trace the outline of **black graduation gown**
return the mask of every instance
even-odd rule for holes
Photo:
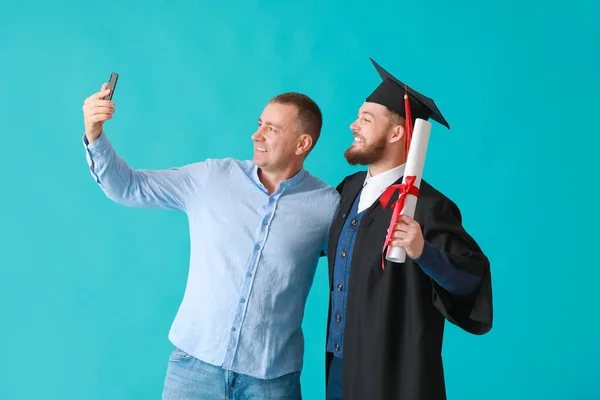
[[[382,250],[392,213],[391,206],[383,209],[378,199],[365,213],[358,229],[350,270],[344,337],[342,400],[446,400],[445,384],[441,354],[445,319],[470,333],[480,335],[491,330],[493,313],[490,267],[489,261],[477,244],[462,227],[460,211],[454,203],[423,180],[415,212],[415,220],[421,224],[424,238],[446,252],[453,265],[475,273],[483,279],[479,291],[472,300],[465,300],[450,294],[425,274],[408,255],[405,263],[399,264],[385,261],[385,270],[381,267]],[[340,207],[331,227],[328,249],[329,277],[330,290],[334,289],[333,272],[338,240],[347,215],[364,182],[366,172],[359,172],[345,178],[337,188],[341,195]],[[332,353],[326,353],[326,369],[328,377]],[[397,192],[391,199],[390,204],[398,198]],[[403,183],[401,177],[395,184]]]

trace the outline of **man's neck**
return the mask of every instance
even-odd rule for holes
[[[398,158],[396,159],[383,161],[378,163],[368,165],[369,175],[374,176],[383,173],[399,166],[406,162],[406,158]]]
[[[281,183],[282,182],[289,179],[293,177],[301,170],[302,166],[296,166],[286,170],[277,172],[269,172],[264,170],[260,168],[258,170],[258,175],[259,179],[268,191],[269,195],[276,191]]]

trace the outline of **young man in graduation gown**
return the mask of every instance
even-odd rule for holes
[[[449,128],[448,124],[431,99],[406,86],[372,60],[383,81],[361,106],[357,120],[350,126],[356,140],[344,155],[351,165],[366,165],[369,169],[346,177],[338,186],[341,197],[340,208],[331,228],[328,255],[331,296],[327,337],[327,399],[362,400],[436,400],[447,399],[441,353],[445,319],[472,334],[481,335],[491,330],[493,316],[490,264],[487,257],[462,225],[460,211],[455,203],[423,180],[420,185],[414,219],[404,214],[393,227],[389,240],[385,240],[392,217],[392,205],[400,196],[402,182],[410,142],[411,128],[416,118],[432,119]],[[388,246],[403,246],[407,255],[404,264],[386,261],[384,249]]]

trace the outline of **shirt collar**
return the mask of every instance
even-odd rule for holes
[[[363,188],[368,184],[381,189],[385,189],[391,185],[403,176],[406,164],[401,165],[396,167],[379,174],[375,176],[371,176],[370,171],[367,171],[367,174],[363,183]]]

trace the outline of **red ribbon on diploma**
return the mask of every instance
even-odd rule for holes
[[[385,209],[396,190],[399,190],[399,198],[390,206],[393,208],[393,212],[383,248],[382,259],[382,269],[384,269],[385,251],[389,244],[390,243],[394,228],[405,203],[406,195],[411,194],[418,197],[419,193],[419,189],[414,184],[417,176],[407,176],[404,184],[393,185],[387,188],[381,196],[380,198],[380,202]]]

